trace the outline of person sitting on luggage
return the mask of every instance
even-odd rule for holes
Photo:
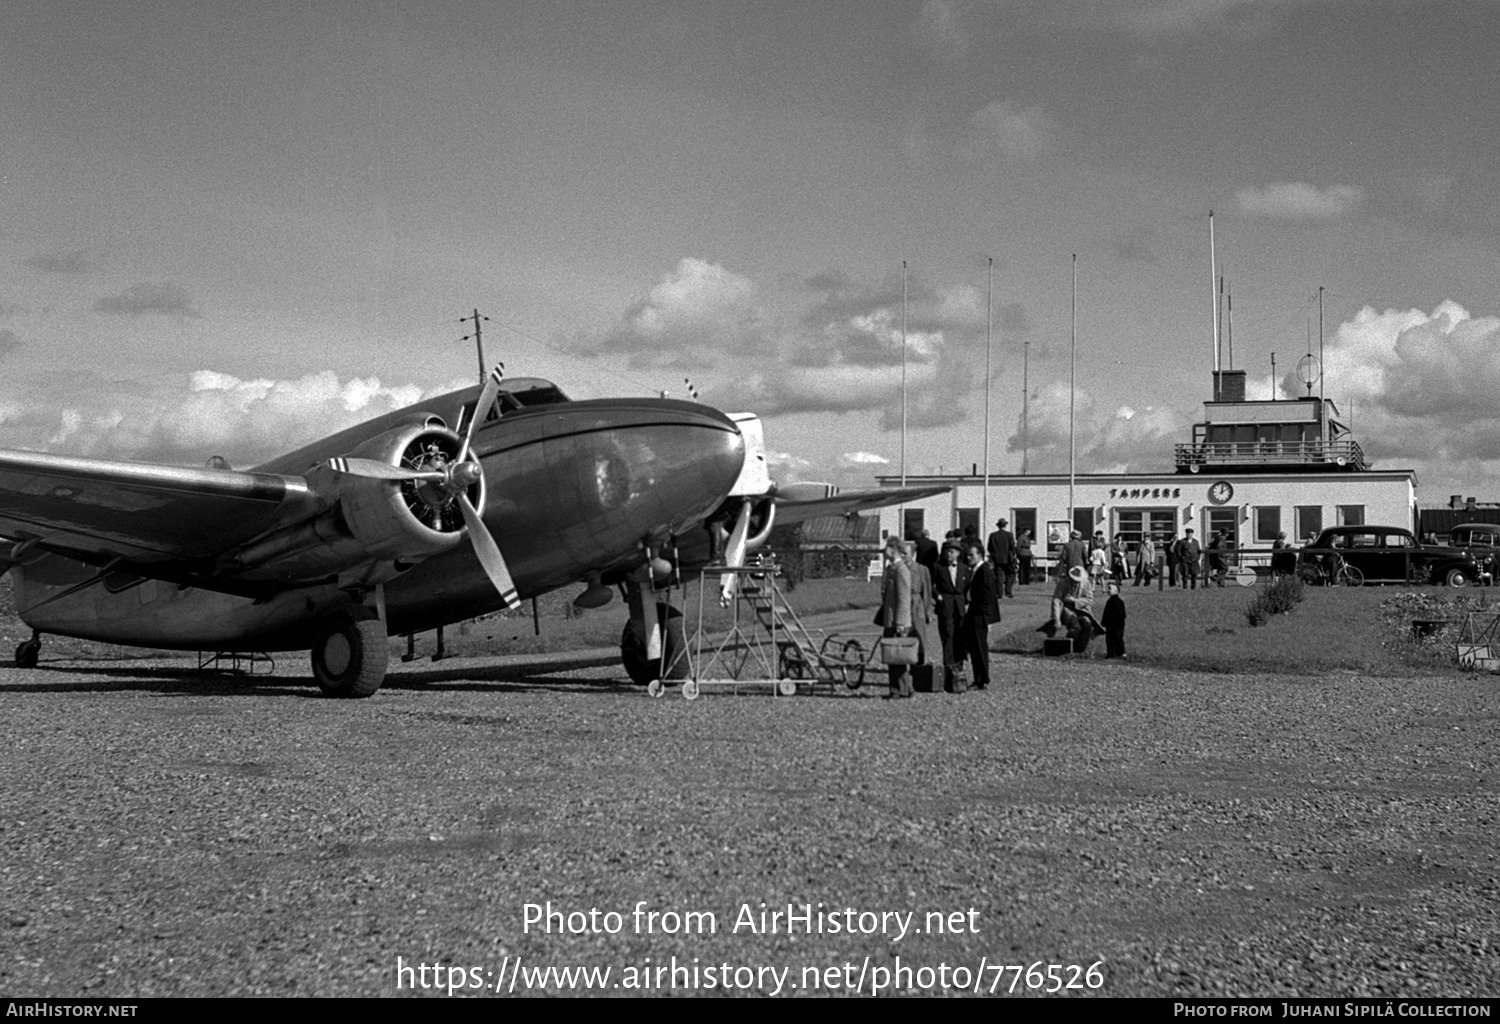
[[[1101,630],[1091,611],[1094,589],[1088,577],[1081,567],[1076,567],[1069,572],[1070,589],[1063,599],[1061,622],[1073,644],[1074,654],[1084,654],[1094,635]]]

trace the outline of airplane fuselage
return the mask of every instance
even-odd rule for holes
[[[651,399],[599,399],[515,409],[480,426],[473,444],[484,473],[484,522],[502,550],[520,596],[534,596],[589,577],[620,577],[644,559],[642,544],[697,529],[730,491],[745,459],[745,442],[729,417],[701,404]],[[96,574],[99,568],[55,554],[36,554],[13,567],[17,609],[26,623],[39,631],[127,645],[192,650],[306,650],[314,623],[362,590],[367,604],[377,578],[388,633],[394,634],[435,627],[503,607],[468,543],[423,560],[389,560],[381,577],[304,580],[252,597],[123,573],[65,595],[66,590]],[[479,392],[473,387],[384,416],[256,467],[254,473],[297,478],[423,412],[456,426]]]

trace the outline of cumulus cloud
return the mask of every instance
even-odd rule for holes
[[[585,355],[628,353],[633,365],[684,369],[718,406],[753,409],[764,416],[811,412],[880,411],[883,429],[898,429],[902,421],[903,332],[900,278],[871,287],[834,272],[816,275],[802,282],[778,281],[767,287],[727,268],[699,259],[684,259],[605,331],[573,338],[573,349]],[[974,286],[936,288],[915,277],[909,280],[905,333],[906,423],[913,429],[962,421],[982,378],[985,305],[983,292]],[[1000,344],[1031,327],[1024,307],[1012,302],[1001,308]]]
[[[456,384],[427,392],[415,385],[386,385],[374,377],[342,380],[331,370],[290,380],[243,379],[205,369],[191,374],[186,382],[151,382],[145,391],[110,393],[101,401],[82,406],[42,400],[31,406],[10,408],[0,426],[0,447],[48,450],[68,454],[174,464],[202,465],[211,455],[222,455],[236,468],[248,467],[340,430],[462,385]]]
[[[94,303],[93,310],[100,312],[129,316],[156,315],[199,318],[203,315],[195,309],[188,293],[179,285],[171,283],[157,284],[136,284],[120,294],[101,298]]]
[[[1157,407],[1109,406],[1095,400],[1086,390],[1078,389],[1075,393],[1072,434],[1077,472],[1147,472],[1171,469],[1173,445],[1190,436],[1191,421],[1179,410]],[[1030,473],[1067,473],[1069,463],[1070,443],[1069,420],[1069,391],[1066,382],[1058,382],[1036,390],[1030,401],[1025,432],[1018,415],[1016,430],[1007,441],[1007,451],[1014,453],[1025,451]]]
[[[982,163],[1032,159],[1052,147],[1056,131],[1049,116],[1038,106],[1024,107],[1010,100],[1000,100],[991,103],[972,115],[961,151],[969,159]]]
[[[1240,211],[1249,217],[1290,221],[1330,221],[1344,217],[1358,210],[1366,201],[1366,193],[1360,187],[1340,184],[1321,189],[1305,182],[1284,182],[1242,189],[1236,195]]]
[[[1448,476],[1455,461],[1495,458],[1500,451],[1500,408],[1493,398],[1500,386],[1500,316],[1475,317],[1457,302],[1445,301],[1432,310],[1364,308],[1340,327],[1325,344],[1324,394],[1337,402],[1346,418],[1355,418],[1356,437],[1372,460],[1399,460],[1398,468],[1418,468],[1420,476]],[[1283,388],[1299,387],[1293,374],[1287,374]]]
[[[652,288],[647,295],[628,308],[618,325],[605,337],[605,346],[611,350],[631,353],[634,366],[657,365],[694,366],[694,351],[717,350],[752,342],[761,335],[756,289],[748,278],[702,259],[686,258]]]
[[[25,267],[45,273],[77,275],[87,273],[91,268],[91,263],[85,250],[71,250],[38,254],[20,261]]]
[[[875,453],[859,451],[842,454],[842,460],[847,463],[855,465],[883,465],[891,463],[890,459]]]
[[[9,329],[0,330],[0,357],[20,348],[21,344],[20,340],[14,331]]]

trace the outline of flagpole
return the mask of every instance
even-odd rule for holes
[[[1076,452],[1075,437],[1076,363],[1077,256],[1075,252],[1072,256],[1072,318],[1070,360],[1070,377],[1069,432],[1070,448],[1069,471],[1069,512],[1070,530],[1076,528],[1075,501]]]
[[[992,356],[993,257],[988,257],[987,321],[987,332],[983,460],[984,470],[981,521],[981,534],[989,528],[988,500],[990,481],[990,455]]]
[[[901,475],[901,485],[904,491],[907,484],[906,453],[907,403],[907,261],[903,260],[902,269],[901,401],[900,471]],[[898,510],[899,522],[896,536],[902,540],[907,540],[904,499]]]

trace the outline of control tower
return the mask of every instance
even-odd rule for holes
[[[1347,424],[1340,422],[1334,402],[1312,396],[1286,400],[1246,400],[1244,370],[1223,370],[1214,372],[1214,400],[1204,402],[1204,422],[1194,424],[1192,442],[1173,446],[1176,473],[1281,473],[1359,472],[1370,469]]]

